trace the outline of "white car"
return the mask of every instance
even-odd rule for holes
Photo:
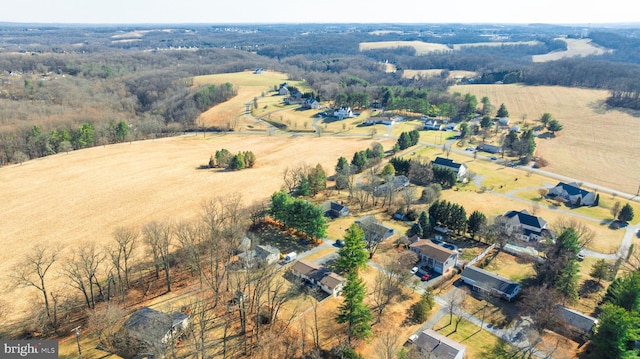
[[[418,272],[419,268],[418,267],[414,267],[409,271],[413,274],[414,274]]]
[[[407,341],[409,343],[414,343],[417,338],[418,338],[418,334],[414,334],[410,336]]]

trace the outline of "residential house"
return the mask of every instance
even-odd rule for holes
[[[520,292],[520,285],[501,276],[474,266],[466,266],[461,275],[461,280],[475,290],[482,291],[505,299],[511,301]]]
[[[555,187],[549,189],[547,196],[552,197],[559,197],[565,200],[571,204],[577,206],[594,206],[596,198],[596,193],[585,190],[579,187],[578,183],[572,183],[568,184],[563,182],[559,182]]]
[[[366,216],[358,218],[354,222],[361,227],[365,233],[365,238],[368,233],[372,233],[379,237],[379,242],[394,235],[394,229],[386,226],[380,223],[372,216]]]
[[[510,120],[508,117],[503,117],[498,119],[498,125],[504,127],[505,127],[509,126]]]
[[[373,195],[379,196],[383,196],[387,194],[389,190],[395,191],[399,191],[405,188],[410,185],[410,181],[407,176],[402,175],[398,175],[393,178],[391,182],[386,183],[378,187]]]
[[[161,312],[148,307],[144,307],[134,312],[124,323],[122,329],[127,337],[133,339],[136,354],[151,356],[161,354],[170,342],[180,337],[189,324],[189,317],[185,314],[178,312],[174,312],[171,314]]]
[[[328,201],[323,204],[324,214],[325,216],[333,218],[338,218],[343,217],[349,214],[349,210],[348,207],[340,203],[333,201]]]
[[[385,125],[392,125],[403,120],[403,116],[394,115],[390,116],[383,115],[379,116],[371,117],[365,120],[365,124],[368,125],[382,124]]]
[[[262,265],[267,265],[272,264],[276,262],[280,259],[280,251],[276,248],[272,246],[268,245],[258,245],[253,249],[251,249],[244,252],[238,254],[238,259],[243,268],[251,268]]]
[[[421,261],[420,266],[429,268],[440,274],[447,274],[457,263],[458,257],[458,253],[455,251],[433,243],[431,240],[420,239],[409,245],[410,250],[414,251],[418,256]]]
[[[346,118],[350,118],[354,117],[354,115],[352,109],[348,106],[343,106],[339,108],[334,110],[333,116],[337,118],[338,120],[342,120]]]
[[[281,83],[279,90],[278,89],[278,94],[284,96],[289,96],[290,94],[287,83],[286,82],[282,84]]]
[[[439,131],[444,129],[444,124],[441,122],[434,120],[425,120],[423,128],[426,130],[434,130]]]
[[[426,329],[418,334],[417,338],[412,342],[421,352],[428,353],[428,358],[449,359],[463,359],[466,351],[466,346],[463,345],[431,329]]]
[[[503,152],[502,151],[502,147],[489,144],[482,143],[477,146],[476,150],[494,154]]]
[[[504,215],[496,217],[496,223],[504,225],[507,233],[516,235],[520,240],[527,241],[535,241],[543,239],[549,232],[547,228],[547,222],[540,217],[530,214],[527,210],[515,211],[507,211]]]
[[[593,333],[594,328],[598,323],[597,319],[575,310],[560,305],[556,305],[555,309],[559,319],[565,324],[565,327],[560,329],[561,334],[566,334],[580,338],[584,338]]]
[[[302,108],[307,109],[319,109],[320,105],[318,101],[313,98],[306,98],[302,104]]]
[[[263,72],[263,68],[256,68],[254,72],[254,74],[262,74]]]
[[[326,268],[307,261],[300,260],[291,265],[291,273],[295,276],[316,286],[317,286],[325,292],[335,297],[339,296],[345,283],[346,279]]]
[[[466,165],[453,161],[453,160],[440,157],[436,157],[436,158],[432,163],[433,166],[437,166],[449,169],[456,173],[457,179],[459,181],[465,178],[467,174],[468,170]]]

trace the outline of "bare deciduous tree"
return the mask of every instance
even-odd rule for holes
[[[156,278],[159,278],[160,268],[164,271],[167,288],[167,292],[171,292],[170,256],[173,245],[173,235],[171,225],[168,223],[163,223],[152,221],[143,227],[143,235],[145,243],[148,245],[153,255],[156,274]]]
[[[383,359],[392,359],[396,358],[396,354],[398,350],[399,346],[399,336],[398,331],[394,329],[393,325],[384,325],[381,327],[386,329],[377,336],[377,342],[375,347],[378,358]]]
[[[52,312],[49,300],[50,294],[47,289],[46,282],[46,277],[54,263],[56,262],[60,251],[55,247],[41,245],[37,245],[30,250],[16,267],[14,271],[13,276],[19,286],[36,288],[42,295],[48,324],[55,328],[57,327],[57,319]]]
[[[65,264],[63,270],[65,274],[71,281],[73,286],[80,290],[84,296],[88,308],[95,308],[95,304],[94,285],[99,286],[99,281],[97,277],[98,270],[105,258],[104,254],[96,248],[94,242],[81,247],[74,251],[72,259]]]

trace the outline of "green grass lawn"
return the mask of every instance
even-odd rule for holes
[[[472,323],[464,319],[460,320],[457,330],[454,332],[456,316],[455,315],[453,323],[449,326],[449,316],[445,315],[434,327],[434,330],[443,335],[466,346],[466,354],[465,358],[474,359],[487,358],[487,353],[503,340],[486,331],[481,329]]]

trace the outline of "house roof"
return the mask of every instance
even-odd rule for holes
[[[531,215],[528,211],[524,210],[520,211],[512,211],[507,212],[504,216],[507,218],[512,218],[516,217],[520,224],[542,229],[547,225],[547,222],[543,219],[537,216]]]
[[[467,347],[451,339],[436,332],[431,329],[427,329],[419,333],[417,338],[414,342],[415,345],[426,350],[436,358],[448,359],[452,359],[459,355],[460,352],[465,352]]]
[[[259,245],[257,246],[256,247],[256,254],[261,257],[265,257],[271,254],[279,256],[280,254],[280,250],[275,247],[268,245]]]
[[[461,277],[468,278],[474,281],[476,286],[485,290],[496,290],[510,296],[515,295],[519,287],[519,284],[496,274],[487,271],[474,266],[466,266],[461,275]]]
[[[463,164],[458,163],[450,159],[443,158],[441,157],[436,157],[436,159],[431,163],[433,164],[452,168],[459,169]]]
[[[499,146],[497,146],[489,144],[482,143],[477,146],[477,150],[479,150],[491,153],[498,153],[502,151],[502,148]]]
[[[563,182],[559,182],[556,186],[556,187],[560,187],[565,191],[571,196],[577,195],[579,194],[583,197],[589,194],[590,192],[585,190],[581,188],[575,183],[568,184]]]
[[[418,248],[422,254],[427,257],[432,258],[440,262],[444,262],[452,256],[458,254],[456,252],[435,244],[430,240],[420,239],[410,245],[410,248]]]
[[[291,270],[297,272],[322,284],[326,286],[332,290],[341,283],[345,281],[345,278],[329,270],[328,268],[317,265],[313,263],[301,260],[299,260],[292,265]]]
[[[393,235],[394,233],[394,229],[386,226],[378,222],[376,218],[371,215],[367,215],[369,216],[364,216],[359,218],[354,221],[361,227],[365,233],[366,238],[367,232],[382,235],[381,241]],[[368,228],[369,225],[372,228]]]
[[[558,314],[563,320],[567,324],[580,330],[586,333],[590,332],[594,326],[598,323],[597,319],[572,309],[559,305],[557,305],[555,309]]]
[[[156,345],[161,344],[166,334],[170,331],[172,327],[185,320],[189,316],[175,311],[171,314],[163,313],[148,307],[144,307],[134,312],[125,322],[123,327],[127,329],[129,335],[148,345]]]

